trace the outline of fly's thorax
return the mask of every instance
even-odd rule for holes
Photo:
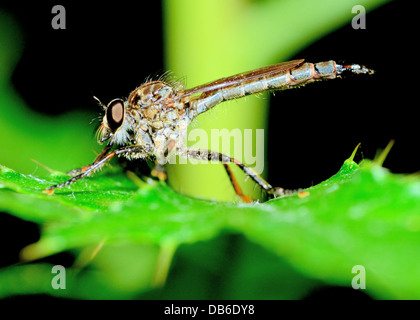
[[[128,104],[133,108],[137,108],[142,109],[164,104],[170,99],[171,99],[176,95],[176,91],[173,87],[166,83],[162,81],[152,81],[144,84],[132,91],[128,99]]]
[[[138,113],[138,123],[142,130],[153,132],[169,127],[173,127],[180,116],[181,111],[174,99],[176,96],[178,89],[162,81],[153,81],[144,84],[134,90],[130,95],[128,99],[129,108]]]

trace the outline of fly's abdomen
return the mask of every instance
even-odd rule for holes
[[[238,84],[231,87],[220,89],[218,93],[223,101],[239,98],[244,96],[261,92],[268,90],[276,90],[286,89],[301,84],[314,81],[318,79],[331,79],[335,78],[337,74],[336,63],[333,61],[314,63],[304,63],[300,66],[296,68],[287,70],[277,73],[271,75],[267,75]],[[208,102],[213,102],[210,98]]]
[[[297,68],[290,71],[291,75],[291,81],[286,86],[293,86],[310,82],[320,79],[334,79],[336,76],[336,63],[333,61],[326,61],[328,62],[323,62],[312,64],[314,63],[305,63],[301,66]]]
[[[275,69],[255,74],[251,72],[245,75],[239,75],[235,78],[229,79],[232,83],[205,93],[197,99],[190,102],[190,119],[199,114],[204,112],[224,101],[240,98],[249,95],[269,90],[282,90],[312,82],[317,80],[328,79],[334,79],[344,71],[358,74],[363,73],[372,74],[373,71],[363,66],[357,65],[339,65],[334,61],[330,61],[315,63],[302,63],[288,69],[277,70]],[[215,84],[220,85],[216,81]]]

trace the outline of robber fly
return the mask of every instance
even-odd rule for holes
[[[55,189],[64,187],[88,176],[105,165],[110,159],[116,156],[122,156],[128,159],[153,159],[158,169],[154,171],[157,176],[164,177],[163,165],[167,162],[167,158],[171,153],[183,157],[209,161],[218,161],[223,164],[229,176],[236,193],[246,202],[252,202],[251,198],[243,194],[228,165],[232,163],[236,165],[271,197],[277,197],[285,195],[288,191],[282,188],[272,186],[250,168],[230,156],[216,151],[195,149],[188,148],[184,142],[188,126],[195,117],[223,102],[268,90],[281,90],[323,79],[333,79],[348,71],[357,74],[373,74],[372,70],[358,64],[346,65],[341,65],[333,61],[309,63],[302,59],[281,63],[228,77],[186,90],[180,84],[176,85],[161,81],[150,81],[143,84],[131,92],[127,100],[115,99],[105,105],[96,99],[103,109],[104,115],[98,131],[98,143],[108,142],[103,150],[91,164],[67,173],[73,177],[66,182],[48,187],[44,192],[52,195]]]

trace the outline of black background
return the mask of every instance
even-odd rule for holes
[[[361,141],[362,145],[356,160],[374,157],[378,149],[383,149],[392,138],[395,144],[384,165],[394,173],[412,173],[419,170],[417,74],[417,41],[416,12],[409,2],[395,1],[367,14],[366,30],[353,30],[349,24],[315,43],[295,56],[313,62],[332,60],[363,64],[376,70],[376,75],[347,77],[343,79],[312,84],[301,89],[291,90],[277,94],[271,100],[268,149],[269,180],[272,184],[289,188],[307,187],[326,179],[338,171],[343,161],[348,158],[356,145]],[[162,15],[160,1],[114,2],[96,2],[44,1],[35,3],[3,2],[0,7],[13,14],[21,26],[24,37],[24,51],[13,76],[13,84],[29,106],[42,113],[57,114],[83,107],[97,113],[98,107],[91,97],[96,95],[105,101],[126,95],[149,75],[163,72]],[[37,239],[32,236],[37,227],[2,213],[1,226],[9,230],[27,228],[28,239],[7,237],[7,242],[20,248],[9,247],[3,251],[1,266],[17,261],[17,250]],[[51,9],[56,3],[66,7],[66,30],[52,30],[51,25]]]

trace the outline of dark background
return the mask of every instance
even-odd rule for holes
[[[330,60],[364,64],[377,72],[372,76],[350,76],[343,79],[312,84],[304,88],[278,93],[271,101],[268,149],[269,180],[272,184],[290,188],[307,187],[326,179],[336,172],[358,143],[363,143],[355,160],[374,157],[378,149],[384,148],[392,138],[395,144],[384,165],[394,173],[413,173],[419,171],[418,109],[416,65],[417,50],[416,11],[406,2],[398,0],[367,14],[367,30],[353,30],[350,24],[321,39],[292,58],[303,58],[311,62]],[[148,76],[164,72],[161,5],[159,1],[137,2],[90,2],[76,3],[68,1],[59,2],[66,8],[66,30],[52,30],[51,25],[53,0],[34,3],[2,2],[0,8],[12,13],[21,26],[25,45],[23,55],[13,75],[13,84],[29,106],[42,113],[57,114],[83,107],[97,113],[98,107],[91,96],[98,96],[103,102],[127,95]],[[0,239],[3,244],[6,240],[11,246],[3,250],[1,266],[16,262],[18,249],[37,240],[37,227],[7,215],[1,214],[1,231],[27,228],[28,239],[20,237]],[[143,27],[143,32],[137,32],[139,25]]]

